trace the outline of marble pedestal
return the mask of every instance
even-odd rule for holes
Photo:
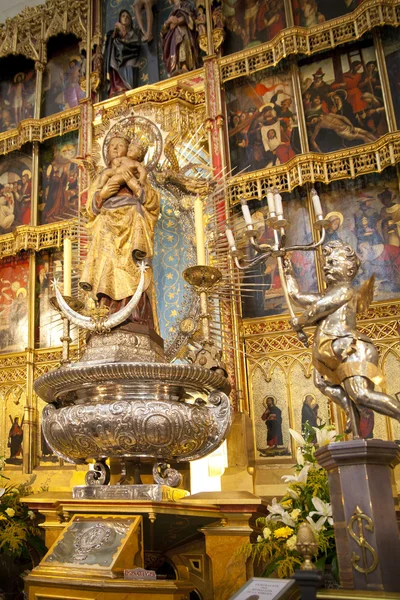
[[[328,471],[329,485],[330,490],[341,583],[342,587],[348,589],[393,592],[400,592],[399,566],[400,562],[400,540],[391,480],[391,471],[400,461],[400,448],[393,442],[357,439],[347,442],[332,443],[319,449],[315,455],[320,465]]]

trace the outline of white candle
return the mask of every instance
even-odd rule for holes
[[[320,199],[315,189],[311,189],[311,195],[315,213],[316,213],[317,218],[318,217],[322,216],[323,213],[321,204]]]
[[[231,250],[236,248],[234,236],[232,230],[227,228],[225,231],[226,237]]]
[[[246,225],[252,225],[252,219],[249,208],[245,199],[242,199],[241,202],[241,207],[243,215]]]
[[[267,197],[268,209],[270,214],[276,212],[275,209],[274,196],[273,192],[271,188],[268,188],[267,193]]]
[[[72,292],[72,242],[70,238],[65,238],[63,242],[63,296],[71,296]]]
[[[205,234],[203,218],[203,203],[200,197],[198,195],[194,202],[195,231],[196,237],[196,242],[197,264],[200,265],[206,265],[205,237]]]
[[[275,207],[277,216],[281,216],[283,215],[282,198],[278,191],[275,188],[274,199]]]

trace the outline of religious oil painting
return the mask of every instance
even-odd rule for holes
[[[232,174],[245,173],[260,169],[282,165],[292,158],[301,151],[298,127],[297,110],[294,97],[291,76],[286,73],[277,73],[271,76],[262,73],[227,84],[226,92],[228,119],[229,143]]]
[[[383,45],[386,63],[387,72],[391,93],[391,97],[396,120],[397,128],[400,128],[400,37],[398,29],[386,28],[383,34]]]
[[[263,317],[282,314],[287,312],[276,259],[271,257],[265,262],[254,267],[243,275],[241,287],[242,307],[242,317],[247,318]],[[290,194],[282,195],[284,209],[284,213],[291,224],[297,224],[287,228],[287,245],[311,243],[312,239],[309,217],[306,207],[307,198],[302,191],[295,190]],[[315,271],[315,260],[313,252],[305,252],[295,251],[289,254],[292,261],[296,277],[304,290],[317,291],[317,283]],[[259,233],[259,242],[268,244],[273,243],[273,229],[267,225],[268,208],[267,208],[266,200],[262,202],[255,202],[250,205],[254,226]],[[235,233],[239,246],[250,259],[255,254],[243,235],[244,229],[243,220],[239,212],[235,217]]]
[[[29,225],[31,220],[32,171],[32,158],[27,148],[25,152],[14,152],[1,157],[0,160],[0,235],[11,232],[19,225]]]
[[[49,140],[42,144],[40,150],[40,174],[39,185],[38,223],[42,224],[72,218],[77,215],[79,200],[78,177],[78,164],[76,158],[78,151],[78,133],[72,132],[61,137]]]
[[[42,116],[48,116],[66,109],[77,107],[80,100],[84,98],[85,94],[80,85],[80,80],[82,77],[82,58],[79,51],[78,41],[73,35],[68,36],[60,35],[54,38],[50,38],[48,45],[48,59],[44,76],[43,91]]]
[[[282,456],[289,456],[291,452],[291,446],[289,430],[289,398],[284,371],[275,365],[271,372],[272,362],[268,360],[262,360],[251,366],[251,373],[250,377],[253,403],[253,421],[255,429],[255,439],[256,457],[263,458]]]
[[[304,64],[300,69],[301,87],[310,151],[317,152],[328,152],[347,149],[355,146],[374,142],[388,130],[380,77],[374,48],[369,46],[337,51],[333,56]]]
[[[22,254],[16,257],[8,258],[3,258],[0,262],[0,352],[17,352],[22,351],[27,347],[28,315],[28,289],[29,261],[27,255]]]
[[[61,339],[63,330],[61,317],[51,304],[51,300],[54,294],[51,283],[52,279],[63,280],[63,255],[62,251],[42,251],[37,257],[36,263],[35,298],[36,302],[35,323],[35,346],[42,348],[61,346]],[[70,335],[73,344],[77,342],[77,328],[72,324]]]
[[[20,56],[8,56],[0,60],[0,133],[16,127],[23,119],[33,118],[34,114],[35,100],[36,76],[33,61]]]
[[[224,19],[226,32],[226,38],[224,44],[224,54],[228,54],[250,48],[272,40],[280,31],[286,27],[286,18],[285,13],[284,0],[222,0],[222,14]],[[214,8],[213,15],[215,21],[216,12]]]
[[[312,27],[323,23],[330,20],[347,14],[353,11],[360,5],[363,0],[292,0],[293,16],[295,25],[303,27]]]
[[[400,292],[400,198],[398,180],[394,169],[388,169],[379,174],[374,174],[352,180],[334,183],[329,186],[318,186],[324,213],[330,222],[330,227],[327,231],[327,241],[339,239],[351,245],[355,250],[361,261],[361,266],[354,285],[360,285],[374,274],[376,278],[374,300],[396,299]]]

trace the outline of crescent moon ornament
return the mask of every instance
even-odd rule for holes
[[[77,312],[70,307],[64,298],[59,289],[57,280],[53,280],[53,284],[59,308],[62,314],[72,323],[83,329],[100,334],[108,333],[112,329],[118,326],[129,317],[138,304],[144,290],[145,276],[145,272],[148,267],[143,261],[138,266],[140,273],[140,278],[138,286],[134,294],[126,306],[121,309],[117,312],[107,317],[103,314],[96,317],[83,315]]]

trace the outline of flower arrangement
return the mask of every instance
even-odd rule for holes
[[[324,571],[325,564],[332,564],[332,574],[337,578],[337,565],[334,533],[327,474],[325,470],[318,465],[314,455],[317,448],[340,439],[331,426],[311,427],[306,423],[303,435],[290,429],[290,433],[298,444],[297,461],[294,474],[282,478],[288,485],[285,495],[278,503],[276,497],[268,507],[269,515],[257,519],[257,525],[262,530],[255,543],[246,545],[241,549],[256,562],[266,566],[262,576],[267,577],[275,574],[280,578],[290,577],[296,568],[301,566],[303,559],[296,549],[297,530],[301,523],[306,522],[312,527],[318,541],[318,551],[316,557],[316,567]]]
[[[19,577],[22,572],[38,563],[45,550],[41,532],[37,525],[35,513],[21,502],[21,498],[31,492],[29,483],[16,486],[9,484],[9,478],[5,476],[3,472],[5,463],[4,459],[0,457],[0,487],[0,508],[0,598],[2,593],[7,593],[9,598],[17,597],[23,588],[23,580]]]

